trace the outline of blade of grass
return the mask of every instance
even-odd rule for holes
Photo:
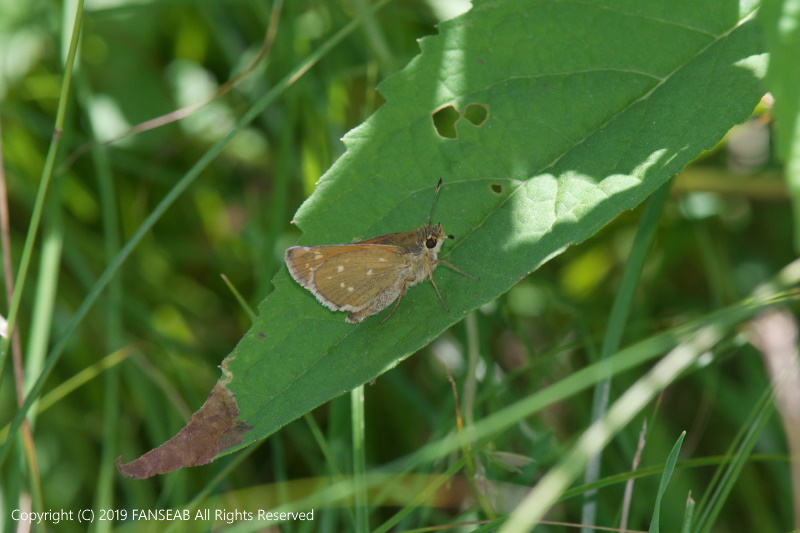
[[[715,487],[719,485],[728,465],[735,460],[735,450],[741,446],[748,429],[753,423],[759,409],[760,402],[744,421],[740,430],[732,440],[724,456],[725,461],[719,464],[714,473],[706,491],[698,504],[701,514],[698,519],[698,523],[705,520],[705,514],[715,494]],[[763,395],[761,400],[764,400]]]
[[[2,139],[3,137],[2,120],[0,116],[0,235],[2,247],[4,280],[6,292],[8,308],[12,307],[12,296],[14,292],[14,285],[12,251],[10,232],[10,223],[8,198],[7,179],[5,171],[4,148]],[[21,353],[21,344],[18,331],[14,331],[12,339],[13,347],[17,352]],[[7,320],[3,318],[3,331],[2,336],[8,337]],[[2,362],[0,362],[0,377],[2,377]]]
[[[31,387],[32,377],[37,375],[41,369],[51,338],[52,325],[58,285],[64,237],[60,188],[56,185],[54,193],[45,198],[47,218],[44,222],[44,227],[38,273],[34,298],[29,340],[24,363],[14,354],[15,375],[19,392],[20,404],[24,404],[24,396]],[[34,408],[28,414],[22,434],[26,453],[25,458],[28,465],[30,482],[29,486],[34,510],[43,510],[41,487],[32,430],[35,426],[36,413]]]
[[[366,466],[364,410],[364,389],[362,384],[351,391],[352,444],[355,502],[355,533],[365,533],[369,531],[368,505],[367,490],[365,478]]]
[[[725,265],[725,260],[711,231],[708,224],[702,221],[693,221],[692,225],[697,243],[703,269],[705,273],[704,278],[708,280],[711,305],[718,307],[729,303],[735,299],[731,289],[734,285],[730,280],[731,265]]]
[[[112,365],[105,375],[103,398],[103,432],[101,457],[94,501],[95,509],[114,509],[114,459],[118,453],[117,440],[119,429],[120,383],[118,365]],[[114,179],[106,146],[96,143],[96,126],[91,114],[87,113],[85,117],[91,140],[90,154],[97,182],[102,221],[105,263],[109,265],[119,251],[121,244],[121,232]],[[122,311],[123,292],[120,276],[110,280],[105,300],[105,342],[107,351],[112,352],[123,344]],[[84,74],[77,78],[78,96],[82,103],[81,109],[88,111],[93,101],[90,83]],[[111,530],[112,524],[107,521],[98,521],[95,526],[95,531],[103,532]]]
[[[651,248],[674,178],[658,189],[649,199],[637,231],[624,271],[619,290],[612,306],[600,356],[601,360],[607,359],[617,352],[632,308],[634,295],[640,279],[648,253]],[[611,385],[611,377],[595,386],[591,422],[601,419],[607,411]],[[585,493],[581,522],[584,526],[581,532],[588,533],[596,521],[597,505],[597,492],[592,491]],[[585,483],[592,483],[600,477],[600,469],[602,458],[602,450],[588,462],[584,479]]]
[[[474,415],[475,399],[477,387],[477,369],[480,356],[480,351],[478,335],[478,325],[474,310],[473,312],[468,313],[464,321],[467,343],[467,356],[468,360],[467,371],[462,391],[463,397],[463,404],[464,424],[467,429],[474,423]]]
[[[253,323],[256,319],[256,314],[248,304],[241,294],[225,274],[221,274],[222,279],[226,284],[237,301]]]
[[[650,533],[660,533],[660,511],[662,499],[675,468],[683,441],[686,435],[686,431],[682,432],[669,455],[665,465],[657,493],[651,522],[649,530]]]
[[[714,523],[719,514],[761,434],[769,419],[774,407],[773,403],[774,391],[771,387],[767,387],[743,426],[742,430],[732,443],[729,454],[731,458],[730,462],[720,466],[699,505],[700,516],[696,525],[693,530],[698,533],[707,533],[713,529]]]
[[[692,533],[692,525],[695,506],[695,502],[692,497],[690,492],[687,498],[686,506],[681,533]]]
[[[474,530],[472,533],[492,533],[496,532],[498,527],[503,524],[507,521],[507,517],[503,517],[490,523],[482,526]]]
[[[314,439],[324,456],[327,467],[331,469],[332,474],[335,479],[341,479],[344,477],[341,468],[340,468],[332,450],[327,441],[321,429],[314,418],[308,413],[303,417],[308,425]]]
[[[464,410],[463,427],[458,428],[459,433],[469,433],[474,425],[474,414],[475,398],[477,387],[477,370],[480,354],[477,319],[474,311],[467,314],[464,322],[466,331],[468,360],[468,367],[463,389],[464,399]],[[483,477],[485,470],[478,455],[473,453],[469,444],[465,441],[462,447],[471,484],[481,508],[489,519],[496,519],[497,515],[479,482],[479,475]],[[455,400],[457,411],[459,407],[459,400],[456,393]],[[454,386],[454,394],[457,392]]]
[[[14,330],[21,301],[40,224],[42,219],[45,202],[55,167],[56,160],[61,143],[72,79],[83,18],[83,0],[78,0],[76,6],[76,13],[72,28],[72,34],[64,70],[64,76],[61,87],[53,134],[46,158],[34,206],[15,281],[11,305],[8,312],[7,337],[0,338],[0,382],[5,366],[9,344],[9,339]],[[24,416],[30,406],[27,401],[21,410]],[[12,433],[17,432],[15,427]]]
[[[625,482],[625,489],[623,499],[623,503],[620,524],[621,529],[627,529],[631,502],[633,494],[633,488],[636,477],[632,476]],[[647,438],[647,421],[646,418],[643,422],[636,451],[634,455],[631,473],[637,472],[641,461],[641,458]]]
[[[277,496],[277,501],[278,505],[284,505],[290,501],[289,492],[287,486],[287,482],[289,478],[287,467],[285,444],[286,437],[285,433],[274,435],[277,438],[269,440],[270,456],[272,463],[272,469],[274,477]],[[294,533],[295,527],[291,522],[286,524],[286,531],[281,533]]]
[[[57,293],[64,238],[63,222],[61,214],[61,205],[55,197],[51,196],[47,202],[48,219],[45,224],[35,298],[33,304],[33,309],[27,351],[25,359],[25,394],[30,390],[36,377],[41,372],[51,339],[52,324]],[[34,407],[27,419],[35,426],[36,414]]]
[[[259,268],[256,277],[261,294],[269,294],[273,289],[272,279],[277,271],[275,251],[272,245],[276,242],[284,229],[288,218],[287,214],[289,203],[289,186],[290,178],[296,171],[296,158],[293,154],[294,146],[295,125],[287,121],[280,132],[279,150],[280,154],[275,174],[274,189],[270,203],[269,216],[265,233],[262,238],[264,242],[264,247],[258,261],[254,262],[254,267]]]
[[[4,275],[8,307],[11,308],[14,290],[13,268],[8,201],[2,139],[2,128],[0,128],[0,232],[2,232],[2,243]],[[18,469],[12,469],[8,476],[4,477],[8,490],[3,491],[3,500],[0,504],[10,508],[16,506],[23,507],[25,497],[22,486],[21,477],[22,472]],[[15,374],[16,396],[17,403],[21,404],[24,400],[24,389],[22,371],[22,349],[19,329],[15,329],[10,335]],[[36,468],[34,444],[30,427],[27,421],[23,424],[24,440],[28,443],[25,448],[27,456],[23,459],[31,466],[31,477],[35,480],[31,484],[35,492],[38,488]],[[10,529],[14,526],[13,521],[8,517],[5,522],[6,529]],[[3,319],[3,336],[8,336],[7,322]],[[28,498],[26,511],[29,509],[32,498]],[[3,371],[0,367],[0,378]]]
[[[238,132],[251,122],[270,104],[301,77],[334,47],[362,23],[366,12],[350,22],[327,40],[306,58],[301,64],[288,74],[247,111],[228,133],[208,150],[198,161],[173,187],[144,221],[131,239],[126,243],[94,285],[78,309],[59,340],[50,352],[43,369],[28,395],[25,402],[15,415],[10,426],[10,435],[14,435],[31,406],[70,339],[104,289],[143,238],[171,206],[201,174]],[[10,439],[0,445],[0,466],[4,462],[9,450]],[[389,0],[380,0],[371,7],[369,13],[377,11],[387,4]]]

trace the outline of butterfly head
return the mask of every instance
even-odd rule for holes
[[[428,224],[420,227],[417,233],[419,243],[423,250],[428,253],[437,254],[440,250],[445,238],[453,239],[455,237],[446,234],[441,223],[436,224]]]

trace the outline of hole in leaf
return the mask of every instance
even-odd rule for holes
[[[460,113],[451,105],[449,105],[436,111],[432,116],[434,125],[439,135],[445,138],[455,139],[457,136],[455,126],[456,121],[460,118]]]
[[[476,126],[480,127],[485,123],[488,117],[488,110],[486,106],[479,104],[470,104],[465,108],[464,116],[467,120]]]
[[[496,184],[492,184],[490,187],[493,192],[497,194],[501,194],[503,192],[503,188],[502,185],[495,183]]]

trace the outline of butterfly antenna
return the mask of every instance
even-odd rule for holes
[[[439,193],[442,187],[443,182],[442,178],[440,178],[437,185],[431,210],[429,218],[429,225],[432,225],[432,218]]]

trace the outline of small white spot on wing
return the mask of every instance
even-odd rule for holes
[[[342,265],[338,265],[337,268],[337,272],[342,272],[344,270],[344,266]]]

